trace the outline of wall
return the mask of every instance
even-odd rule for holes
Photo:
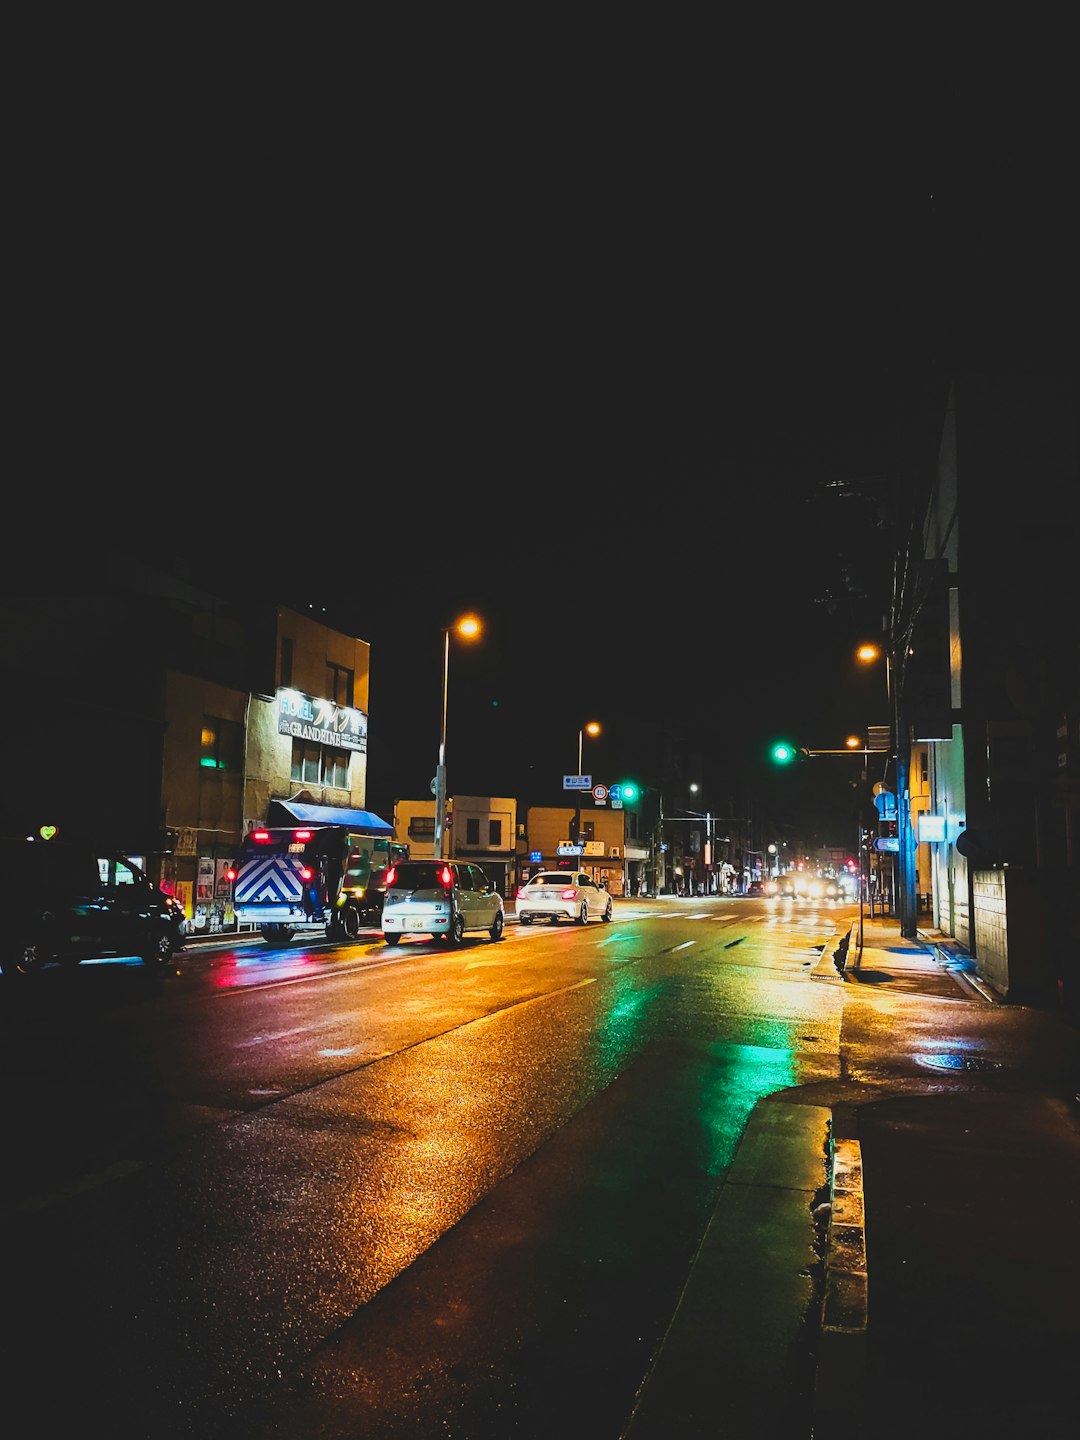
[[[1052,999],[1053,978],[1044,960],[1047,940],[1044,913],[1031,875],[1010,868],[973,872],[974,921],[978,939],[977,974],[1009,1001],[1036,1002]]]
[[[931,852],[930,869],[932,882],[934,923],[942,932],[953,937],[969,951],[973,950],[970,917],[968,861],[956,850],[956,840],[965,823],[964,786],[964,745],[961,727],[954,724],[952,741],[931,744],[931,795],[929,806],[931,813],[944,817],[946,840],[928,846]]]
[[[422,859],[432,858],[434,854],[434,821],[435,805],[434,800],[418,800],[400,799],[395,801],[392,821],[397,841],[410,845],[410,853],[413,858]],[[421,818],[429,822],[422,832],[418,832],[412,821]]]

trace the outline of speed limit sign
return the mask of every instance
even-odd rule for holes
[[[598,802],[603,802],[608,796],[608,787],[602,784],[599,784],[593,787],[592,794],[594,799]]]

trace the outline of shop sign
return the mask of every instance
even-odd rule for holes
[[[277,689],[276,696],[278,723],[278,733],[338,748],[344,748],[366,753],[368,721],[367,713],[351,707],[341,706],[330,700],[309,696],[293,689]]]

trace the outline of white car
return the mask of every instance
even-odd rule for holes
[[[387,873],[381,924],[384,942],[397,946],[405,935],[425,935],[459,946],[466,931],[484,929],[493,941],[502,940],[504,930],[504,907],[502,897],[480,866],[461,862],[411,859],[396,863]]]
[[[536,873],[517,893],[516,913],[519,924],[526,925],[541,917],[554,925],[565,919],[584,925],[592,918],[609,923],[613,916],[613,903],[611,895],[597,884],[587,872],[557,871]]]

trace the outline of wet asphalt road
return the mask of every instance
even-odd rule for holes
[[[274,952],[261,945],[190,951],[160,986],[131,971],[52,976],[34,994],[2,997],[7,1085],[23,1096],[10,1132],[7,1234],[17,1238],[8,1293],[19,1331],[8,1349],[10,1402],[33,1405],[40,1435],[68,1433],[72,1413],[118,1437],[323,1435],[504,1437],[549,1435],[573,1422],[579,1435],[619,1437],[677,1302],[747,1117],[760,1097],[838,1079],[842,994],[809,974],[848,912],[715,899],[660,911],[623,903],[612,926],[511,928],[499,945],[472,938],[458,951],[408,942],[392,953],[377,941]]]

